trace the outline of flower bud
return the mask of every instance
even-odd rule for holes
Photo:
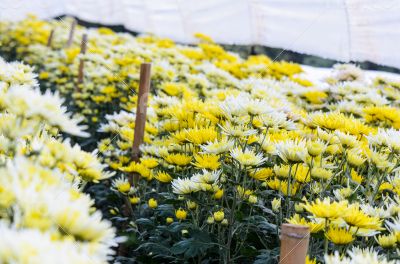
[[[187,208],[191,210],[195,209],[197,206],[196,202],[192,201],[188,200],[190,201],[187,201]]]
[[[272,206],[272,210],[275,212],[279,212],[281,205],[281,199],[274,198],[272,202],[271,201]]]
[[[130,197],[129,199],[131,204],[135,205],[139,203],[140,202],[140,198],[138,197]]]
[[[250,195],[248,199],[249,203],[253,204],[257,203],[257,196],[253,195]]]
[[[221,222],[224,218],[224,212],[222,211],[216,211],[218,212],[214,212],[213,216],[215,221],[217,222]]]
[[[177,219],[182,220],[186,219],[187,215],[187,212],[184,210],[180,208],[181,209],[176,210],[175,215]]]
[[[153,209],[157,207],[158,205],[157,200],[156,200],[153,198],[152,198],[148,200],[148,206]]]

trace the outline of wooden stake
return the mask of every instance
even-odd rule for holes
[[[140,151],[139,146],[143,143],[145,128],[146,119],[147,107],[148,96],[150,91],[150,87],[151,79],[150,81],[151,63],[141,63],[140,73],[139,90],[138,97],[136,115],[134,134],[134,139],[132,149],[132,162],[138,162],[140,158]],[[131,184],[137,184],[139,177],[138,173],[134,173],[129,180]]]
[[[87,45],[88,37],[86,33],[82,35],[81,48],[80,52],[81,54],[85,54],[87,49]]]
[[[305,261],[308,249],[310,232],[309,227],[305,226],[289,224],[282,224],[281,229],[281,235],[280,240],[281,238],[280,259],[280,264],[305,264]]]
[[[81,57],[80,61],[78,75],[78,84],[79,84],[83,83],[84,71],[84,61]],[[83,34],[81,43],[81,47],[80,54],[84,54],[86,53],[87,45],[87,34]]]
[[[77,21],[74,19],[71,24],[71,26],[68,39],[66,46],[67,48],[71,46],[73,42],[74,33],[76,25],[77,25]]]
[[[54,30],[53,28],[50,32],[50,35],[49,35],[47,43],[47,47],[51,47],[53,36],[54,38]]]

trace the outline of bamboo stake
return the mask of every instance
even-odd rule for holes
[[[139,146],[143,143],[145,127],[146,120],[147,106],[148,97],[150,89],[150,85],[151,81],[150,82],[151,63],[142,63],[141,65],[140,72],[139,89],[137,105],[135,125],[134,134],[134,139],[132,149],[132,162],[138,162],[140,158],[140,151]],[[138,173],[135,173],[129,177],[130,184],[137,184],[139,177]]]
[[[77,26],[77,21],[74,19],[71,24],[71,26],[68,39],[66,46],[67,48],[71,46],[73,42],[73,40],[76,24]]]
[[[305,264],[305,261],[308,249],[310,232],[309,227],[305,226],[289,224],[282,224],[281,229],[281,235],[280,240],[281,238],[280,259],[280,264]]]
[[[47,45],[47,47],[51,47],[52,42],[54,35],[54,31],[56,30],[52,29],[48,38]]]
[[[83,83],[84,71],[84,61],[81,57],[80,59],[78,75],[78,84],[79,84]],[[84,54],[86,53],[87,45],[87,34],[83,34],[81,43],[81,47],[80,54]]]

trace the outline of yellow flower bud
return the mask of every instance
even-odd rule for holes
[[[353,149],[353,150],[348,151],[348,154],[347,159],[350,165],[355,166],[353,167],[358,167],[362,165],[366,160],[366,158],[361,155],[361,151],[358,151]]]
[[[110,209],[110,211],[109,211],[112,215],[116,215],[117,213],[114,209]]]
[[[208,223],[206,224],[213,224],[214,223],[214,219],[211,215],[210,217],[208,217],[206,222]]]
[[[192,210],[196,208],[197,207],[197,203],[189,200],[188,202],[187,200],[187,205],[188,209]]]
[[[228,224],[228,220],[227,219],[223,219],[221,223],[222,225],[227,226]]]
[[[167,217],[166,219],[166,223],[169,224],[173,223],[173,221],[174,221],[172,217]]]
[[[158,205],[157,200],[154,199],[154,198],[150,198],[152,199],[149,199],[148,204],[149,207],[153,209],[157,207]]]
[[[335,145],[330,145],[326,148],[326,152],[327,152],[332,155],[333,155],[341,153],[341,151],[338,145],[334,144]]]
[[[221,199],[224,193],[223,189],[221,189],[217,190],[214,194],[214,198],[217,199]]]
[[[326,181],[329,180],[332,176],[333,175],[332,171],[319,167],[313,167],[311,170],[311,177],[317,179]]]
[[[138,197],[133,197],[129,198],[129,199],[131,203],[132,204],[136,205],[137,204],[140,202],[140,198]]]
[[[177,219],[182,220],[186,219],[187,215],[187,212],[183,209],[179,208],[181,209],[179,209],[175,211],[175,215]]]
[[[257,203],[257,196],[253,195],[250,195],[248,199],[249,203],[253,204]]]
[[[224,216],[225,216],[223,211],[216,211],[218,212],[214,212],[213,216],[215,221],[217,222],[221,222],[224,218]]]
[[[272,210],[275,212],[279,212],[281,205],[281,199],[274,198],[272,202],[271,201],[272,206]]]
[[[388,235],[382,235],[378,236],[377,241],[380,246],[384,248],[391,248],[395,246],[397,241],[396,235],[393,233],[392,233]]]
[[[297,203],[295,205],[295,211],[298,213],[302,213],[304,211],[303,204]]]
[[[325,144],[319,141],[309,141],[311,142],[307,142],[307,148],[309,155],[314,157],[318,156],[323,152],[324,152],[326,148]]]

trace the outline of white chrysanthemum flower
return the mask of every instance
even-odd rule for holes
[[[388,129],[386,129],[378,128],[378,133],[367,136],[365,137],[367,138],[369,143],[373,146],[379,147],[384,146],[388,147],[391,150],[395,152],[400,153],[400,130],[392,129],[394,128]]]
[[[20,120],[16,115],[12,114],[10,114],[0,113],[0,130],[3,135],[8,138],[13,140],[17,140],[30,135],[34,132],[34,128],[38,125],[36,121],[30,120],[25,120],[27,121],[21,124]]]
[[[4,223],[0,222],[0,263],[36,263],[49,264],[58,263],[62,264],[79,263],[83,263],[102,264],[107,263],[107,257],[103,257],[100,250],[93,250],[94,245],[90,243],[88,244],[80,243],[70,239],[60,240],[54,240],[54,236],[49,232],[44,232],[34,229],[24,229],[20,230],[13,227],[8,226]]]
[[[269,113],[273,110],[268,104],[268,103],[259,99],[255,99],[251,98],[250,94],[246,93],[241,93],[236,96],[230,96],[225,99],[220,105],[220,107],[225,114],[225,115],[229,117],[236,116],[250,115],[257,116],[263,114]]]
[[[152,105],[155,106],[165,107],[174,106],[180,104],[180,102],[178,98],[174,96],[156,96],[152,98]]]
[[[199,191],[201,189],[200,188],[199,184],[192,181],[191,179],[185,178],[184,179],[178,178],[179,179],[174,179],[171,183],[173,192],[177,194],[188,194]]]
[[[370,216],[381,218],[381,219],[386,218],[390,218],[391,216],[391,208],[377,207],[371,206],[373,205],[366,203],[364,203],[360,205],[360,206],[363,212]]]
[[[275,154],[279,156],[282,160],[288,163],[291,163],[306,162],[307,152],[306,142],[303,140],[299,141],[291,140],[287,140],[285,141],[281,141],[275,144],[276,151]]]
[[[112,182],[112,186],[117,190],[122,193],[128,193],[130,191],[131,187],[131,186],[127,178],[123,176],[122,176],[118,178],[113,180]]]
[[[207,144],[206,145],[202,145],[199,147],[203,150],[202,151],[201,153],[208,154],[213,154],[217,155],[228,151],[233,148],[234,144],[234,142],[233,140],[229,140],[225,138],[219,141],[217,140],[213,142],[207,142]]]
[[[37,118],[38,120],[42,120],[47,124],[60,128],[63,131],[70,134],[87,137],[88,133],[81,131],[87,127],[81,126],[77,125],[82,121],[78,119],[72,119],[66,111],[66,107],[62,106],[64,101],[60,98],[58,94],[53,94],[48,91],[43,94],[38,89],[32,89],[27,86],[11,86],[5,95],[5,103],[7,111],[16,115],[28,118]]]
[[[148,155],[153,156],[159,157],[161,158],[166,156],[169,154],[169,150],[168,147],[164,146],[146,145],[141,145],[140,148],[141,152]]]
[[[338,251],[335,251],[334,255],[325,255],[324,258],[326,264],[367,264],[365,263],[372,264],[395,264],[397,261],[389,261],[382,255],[378,255],[378,253],[372,249],[361,249],[355,246],[352,250],[347,251],[348,257],[344,257],[340,255]]]
[[[237,161],[243,166],[258,166],[265,162],[268,159],[265,157],[263,157],[262,153],[258,153],[256,154],[253,150],[247,149],[246,148],[244,152],[241,148],[236,147],[238,148],[233,149],[230,151],[231,157]]]
[[[289,130],[293,130],[298,129],[296,125],[293,121],[289,120],[288,119],[286,114],[281,112],[275,111],[274,111],[269,114],[261,115],[258,117],[265,127],[270,128],[282,129]]]
[[[335,250],[334,255],[325,255],[324,258],[326,264],[347,264],[351,263],[349,258],[340,256],[338,251],[336,251]]]
[[[235,86],[239,86],[239,80],[233,76],[228,72],[220,68],[209,62],[205,62],[195,67],[195,69],[199,70],[200,72],[204,72],[206,77],[210,80],[221,80],[227,85],[231,84],[231,85]]]
[[[364,72],[357,66],[353,64],[335,64],[333,67],[333,72],[332,77],[337,80],[340,81],[363,81],[365,78]]]
[[[1,200],[3,208],[13,207],[12,214],[2,216],[13,220],[13,225],[22,228],[35,228],[43,231],[58,230],[62,230],[61,237],[65,233],[73,236],[78,240],[91,244],[92,250],[92,254],[97,254],[105,258],[112,253],[111,248],[116,246],[115,231],[112,227],[110,222],[103,220],[101,213],[97,211],[93,212],[94,201],[88,195],[81,193],[75,185],[79,182],[71,181],[57,169],[51,169],[43,167],[27,158],[18,156],[8,162],[6,167],[0,169],[0,186],[8,191],[2,194]]]
[[[352,148],[356,147],[359,143],[359,142],[357,139],[357,137],[348,133],[344,133],[338,130],[333,133],[338,137],[338,138],[340,142],[344,147],[348,148]]]
[[[330,109],[335,110],[337,110],[343,113],[346,113],[361,116],[364,114],[363,109],[363,107],[359,104],[355,103],[357,102],[344,100],[332,105],[330,105]]]
[[[394,231],[399,232],[400,232],[400,216],[396,217],[398,218],[393,218],[392,222],[388,221],[386,223],[389,228]]]
[[[363,264],[367,263],[374,264],[387,264],[391,263],[395,264],[397,262],[395,261],[388,261],[385,257],[384,255],[380,255],[372,248],[368,248],[362,249],[358,247],[355,247],[349,251],[348,250],[348,254],[351,260],[351,263],[358,264]]]
[[[204,169],[201,173],[194,174],[190,179],[192,182],[197,183],[206,183],[210,184],[214,183],[218,181],[222,172],[221,170],[213,171],[209,171]]]
[[[244,137],[256,134],[258,130],[254,129],[250,129],[243,125],[237,125],[237,126],[230,124],[232,123],[228,123],[223,126],[220,126],[224,134],[235,137]]]
[[[386,98],[376,92],[371,91],[366,94],[361,94],[349,95],[347,96],[347,100],[355,101],[356,102],[362,105],[370,105],[383,106],[388,104],[389,102]]]
[[[38,83],[36,79],[37,75],[33,71],[31,67],[19,62],[14,62],[8,63],[1,59],[0,62],[0,80],[5,83],[9,86],[20,85],[26,85],[32,87],[37,87]]]
[[[195,192],[199,189],[195,188],[195,183],[194,183],[188,178],[178,178],[173,180],[172,181],[171,183],[173,192],[177,194],[188,194],[194,192]]]

